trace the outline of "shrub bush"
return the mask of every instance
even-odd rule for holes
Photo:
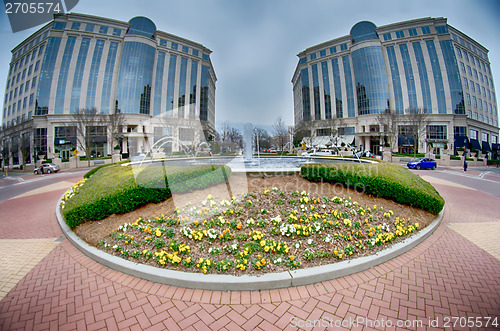
[[[303,177],[311,181],[323,181],[327,182],[340,183],[350,188],[378,197],[389,199],[402,204],[416,207],[434,214],[438,214],[442,209],[444,205],[444,200],[435,189],[432,185],[411,172],[407,169],[400,166],[384,162],[371,164],[360,164],[354,163],[344,164],[340,163],[330,164],[312,164],[301,166],[301,173]]]
[[[215,166],[207,165],[188,167],[139,166],[132,167],[113,164],[99,167],[92,170],[86,174],[87,180],[76,195],[69,199],[62,212],[68,226],[72,228],[86,221],[93,220],[99,220],[113,214],[121,214],[129,212],[149,203],[156,203],[166,200],[174,193],[184,193],[211,186],[226,181],[232,172],[228,166]]]

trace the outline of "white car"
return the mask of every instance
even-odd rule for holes
[[[336,152],[332,149],[324,149],[320,150],[312,149],[313,150],[309,150],[302,154],[304,156],[332,156],[336,154]]]

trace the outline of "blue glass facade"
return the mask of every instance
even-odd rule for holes
[[[112,85],[113,75],[118,47],[118,43],[114,42],[111,42],[108,52],[105,71],[103,79],[103,83],[101,103],[101,112],[105,114],[110,114],[111,89]],[[113,110],[114,112],[114,105]]]
[[[422,49],[420,42],[413,42],[412,45],[415,56],[419,74],[420,78],[420,82],[422,94],[424,111],[431,114],[432,109],[432,105],[430,89],[429,83],[426,66]]]
[[[406,86],[408,95],[409,107],[412,108],[418,108],[417,100],[414,75],[410,57],[407,44],[403,44],[399,46],[403,62],[403,64],[406,80]]]
[[[444,90],[444,86],[441,73],[441,70],[437,53],[434,42],[433,40],[427,40],[426,43],[431,63],[434,78],[436,94],[438,109],[438,114],[446,114],[446,100]]]
[[[67,80],[69,68],[74,48],[76,41],[76,37],[69,36],[67,40],[61,64],[57,87],[56,97],[54,109],[54,114],[63,114],[64,110],[64,106]]]
[[[135,113],[150,114],[150,102],[153,68],[155,56],[155,48],[145,44],[137,42],[125,42],[123,48],[119,74],[118,78],[117,97],[117,106],[121,113]]]
[[[344,56],[343,58],[342,56],[343,63],[345,82],[347,98],[348,117],[355,117],[354,100],[354,96],[351,69],[349,56]]]
[[[308,69],[302,69],[301,72],[302,95],[303,107],[302,112],[303,110],[303,115],[302,117],[304,121],[308,121],[311,120],[310,98],[309,91],[309,84]]]
[[[326,120],[332,118],[332,111],[331,107],[332,105],[331,103],[330,86],[328,68],[328,63],[329,62],[325,61],[321,63],[322,71],[323,82],[324,96],[325,116]]]
[[[461,82],[460,72],[459,72],[457,60],[455,56],[453,44],[449,39],[445,41],[440,41],[441,48],[445,62],[450,88],[451,97],[451,101],[453,109],[453,113],[458,114],[465,114],[465,110],[463,92]]]
[[[47,48],[44,57],[42,67],[40,72],[38,88],[35,109],[35,115],[43,115],[48,114],[50,93],[53,76],[54,69],[61,41],[61,37],[50,37],[48,41]]]
[[[317,64],[313,64],[311,68],[312,68],[313,88],[314,107],[315,119],[319,120],[320,118],[321,120],[321,105],[320,94],[319,83],[318,68]]]
[[[190,90],[190,97],[189,104],[191,105],[196,104],[197,83],[198,62],[194,61],[193,60],[191,64],[191,68],[190,85],[191,85]],[[190,118],[193,118],[194,114],[194,107],[190,107]]]
[[[156,63],[155,84],[154,98],[153,107],[153,116],[157,116],[161,114],[161,101],[163,80],[163,76],[165,60],[165,52],[158,52]]]
[[[208,120],[209,103],[209,74],[210,68],[204,65],[203,64],[201,71],[201,80],[200,103],[200,118],[203,122]]]
[[[358,112],[359,115],[374,114],[378,114],[384,111],[387,107],[389,96],[387,79],[385,71],[385,67],[381,48],[376,46],[371,46],[352,51],[354,74],[356,85]]]
[[[102,54],[104,46],[104,40],[97,40],[95,44],[90,70],[89,79],[87,88],[86,105],[86,109],[91,109],[95,108],[96,87],[98,79],[99,71],[99,67],[101,62]]]
[[[183,57],[181,57],[180,73],[179,80],[179,88],[178,109],[178,117],[183,119],[185,115],[184,111],[184,107],[186,104],[186,83],[187,69],[187,65],[188,59]]]
[[[332,68],[334,81],[335,91],[335,98],[336,114],[336,118],[342,118],[343,116],[343,112],[342,91],[342,87],[341,83],[339,67],[338,62],[338,58],[334,58],[331,62],[332,64]]]
[[[90,44],[90,38],[83,38],[81,42],[80,48],[78,56],[73,80],[71,101],[70,106],[70,112],[74,113],[79,109],[79,105],[80,99],[82,82],[85,68],[85,65]]]
[[[177,56],[172,54],[170,57],[168,75],[167,93],[166,116],[168,117],[172,117],[173,113],[172,111],[174,107],[174,96],[175,78],[176,68]]]
[[[394,48],[393,46],[388,46],[387,49],[388,56],[391,74],[391,79],[392,79],[395,104],[393,107],[398,115],[404,113],[404,109],[402,91],[398,65]]]

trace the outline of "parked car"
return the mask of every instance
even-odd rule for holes
[[[311,149],[301,155],[306,157],[309,156],[331,156],[336,154],[336,152],[332,149]]]
[[[47,173],[47,174],[59,172],[60,168],[59,166],[52,163],[45,163],[34,169],[34,174],[42,174]]]
[[[375,156],[374,154],[367,150],[368,151],[361,151],[353,154],[353,156],[360,158],[361,157],[374,158]]]
[[[431,169],[433,170],[437,168],[437,163],[434,159],[422,157],[408,162],[407,167],[411,169],[418,169],[416,170],[423,169]]]

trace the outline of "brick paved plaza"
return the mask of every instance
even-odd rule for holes
[[[1,216],[0,241],[0,330],[75,329],[146,330],[250,330],[312,329],[314,323],[317,330],[343,324],[347,330],[355,326],[348,321],[364,321],[354,329],[382,328],[382,321],[388,326],[406,322],[406,330],[429,325],[443,328],[443,322],[451,317],[481,317],[500,317],[500,221],[498,216],[499,196],[491,195],[448,180],[438,179],[432,172],[419,172],[434,185],[446,200],[446,209],[442,224],[429,238],[412,250],[390,261],[368,270],[345,277],[312,285],[274,290],[231,292],[193,290],[154,283],[120,273],[98,264],[85,256],[64,239],[55,216],[56,201],[67,188],[82,176],[76,175],[59,184],[55,183],[42,190],[14,197],[0,203]]]

